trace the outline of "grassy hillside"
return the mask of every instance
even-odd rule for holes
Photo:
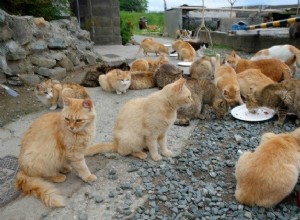
[[[145,13],[133,12],[129,12],[122,11],[120,12],[121,20],[124,22],[132,21],[131,22],[133,26],[133,34],[143,34],[144,32],[140,30],[139,29],[139,18],[145,16],[147,20],[147,24],[150,25],[155,25],[159,26],[159,32],[162,33],[163,33],[164,23],[164,17],[163,12],[155,12]]]

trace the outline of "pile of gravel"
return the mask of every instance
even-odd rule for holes
[[[297,185],[292,193],[285,200],[275,207],[267,209],[255,206],[253,207],[245,206],[237,202],[234,197],[236,182],[234,175],[235,169],[235,164],[239,157],[238,150],[254,150],[259,143],[262,133],[267,132],[279,133],[292,131],[296,128],[294,119],[290,118],[282,128],[274,127],[274,123],[277,119],[276,117],[268,121],[251,123],[237,120],[229,115],[223,120],[216,119],[213,113],[209,111],[209,118],[200,122],[193,132],[187,143],[184,151],[178,156],[174,158],[165,158],[159,162],[134,160],[132,163],[132,171],[137,172],[142,177],[143,187],[134,191],[136,198],[145,194],[149,195],[146,203],[137,208],[135,213],[125,213],[121,211],[116,215],[116,219],[162,219],[166,220],[181,219],[294,219],[300,219],[300,215],[297,204],[297,196],[299,185]]]

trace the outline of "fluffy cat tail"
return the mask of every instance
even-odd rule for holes
[[[111,89],[107,81],[107,76],[105,75],[100,75],[99,78],[99,83],[101,87],[104,91],[111,91]]]
[[[52,184],[46,181],[39,177],[31,177],[27,175],[24,171],[19,171],[16,177],[16,187],[21,190],[27,195],[32,195],[36,197],[42,201],[45,205],[45,206],[55,208],[62,207],[66,206],[63,198],[58,191],[54,188]]]
[[[85,151],[85,156],[92,156],[99,153],[106,153],[113,152],[117,152],[117,149],[112,142],[109,142],[105,143],[100,143],[87,148]]]
[[[300,68],[300,50],[294,46],[290,45],[290,48],[291,52],[295,54],[296,58],[296,63],[298,68]]]

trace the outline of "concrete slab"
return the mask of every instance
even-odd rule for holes
[[[143,163],[139,160],[131,157],[122,157],[117,154],[105,154],[87,158],[87,163],[90,169],[98,178],[96,182],[90,185],[85,183],[79,178],[73,172],[67,175],[67,181],[59,184],[55,184],[65,198],[67,204],[65,208],[55,209],[46,208],[42,203],[33,197],[21,197],[0,209],[0,219],[11,220],[20,219],[26,220],[39,219],[97,219],[106,220],[113,218],[119,209],[123,209],[125,203],[128,199],[128,194],[131,198],[130,210],[134,211],[137,206],[144,202],[147,196],[139,198],[134,195],[134,190],[139,187],[142,187],[141,180],[137,172],[127,172],[133,163]],[[157,88],[142,90],[129,90],[125,95],[119,95],[102,91],[100,87],[88,88],[95,105],[97,113],[97,129],[96,136],[92,143],[109,141],[112,140],[112,131],[118,110],[124,103],[133,98],[146,96],[158,90]],[[7,155],[18,156],[21,138],[26,130],[35,119],[49,111],[45,107],[45,111],[25,116],[16,121],[5,126],[0,131],[0,157]],[[168,135],[168,145],[177,156],[185,146],[185,141],[189,138],[191,133],[197,123],[197,119],[188,127],[172,126]],[[134,59],[139,46],[126,46],[114,45],[112,46],[97,46],[96,49],[101,55],[106,54],[115,54],[126,59]],[[115,169],[117,176],[116,180],[109,179],[108,174],[111,169]],[[127,183],[133,188],[126,190],[119,190],[122,183]],[[173,40],[163,39],[156,39],[164,43],[171,43]],[[97,204],[96,200],[99,196],[103,198],[103,202]],[[170,58],[171,62],[176,65],[177,61],[176,58]],[[114,197],[109,197],[110,192],[116,193]],[[154,163],[151,159],[147,158],[150,163]],[[143,37],[135,39],[139,42]],[[142,53],[137,57],[145,57]],[[185,71],[189,71],[187,67]]]

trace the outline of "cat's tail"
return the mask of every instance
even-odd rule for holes
[[[290,45],[290,49],[292,53],[296,56],[296,63],[298,68],[300,68],[300,50],[294,46]]]
[[[100,75],[99,78],[99,83],[101,88],[105,91],[112,91],[111,87],[108,82],[107,79],[106,75]]]
[[[141,44],[139,47],[139,49],[135,55],[136,58],[140,52],[141,52],[143,48]]]
[[[60,193],[56,190],[52,184],[46,181],[39,177],[33,177],[29,176],[23,171],[19,171],[16,177],[16,187],[21,190],[27,195],[32,195],[36,197],[42,201],[47,207],[51,207],[55,208],[60,207],[64,207],[65,203],[63,198]]]
[[[87,148],[85,151],[85,156],[92,156],[99,153],[106,153],[113,152],[117,152],[117,147],[111,142],[108,142],[104,143],[100,143]]]

